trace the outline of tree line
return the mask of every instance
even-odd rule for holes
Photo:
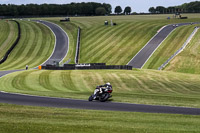
[[[102,3],[104,4],[92,2],[87,2],[89,3],[81,2],[83,3],[79,3],[61,4],[40,4],[42,5],[35,4],[31,4],[23,5],[25,4],[20,5],[8,4],[9,5],[4,4],[0,5],[0,16],[35,16],[54,15],[78,15],[83,16],[102,15],[109,14],[112,12],[112,8],[110,4]]]
[[[130,15],[132,10],[130,6],[129,6],[125,7],[125,8],[123,13],[129,15]],[[121,14],[122,13],[122,9],[121,6],[116,6],[114,12],[117,14]]]
[[[179,6],[171,6],[166,8],[162,6],[157,6],[156,8],[152,7],[149,8],[149,12],[152,13],[159,13],[163,14],[174,13],[180,12],[178,13],[200,13],[200,1],[193,1],[195,2],[185,3]]]

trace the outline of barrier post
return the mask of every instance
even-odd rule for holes
[[[38,66],[38,69],[41,70],[42,68],[42,66]]]

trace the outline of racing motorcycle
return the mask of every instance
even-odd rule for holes
[[[107,101],[111,96],[112,98],[111,92],[112,94],[112,89],[103,88],[98,86],[97,86],[95,90],[94,89],[94,94],[93,94],[89,97],[88,101],[97,100],[102,101],[100,102],[104,102]]]

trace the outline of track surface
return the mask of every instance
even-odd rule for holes
[[[143,66],[151,56],[154,52],[165,39],[175,28],[181,26],[185,25],[189,25],[192,23],[181,23],[179,24],[177,25],[179,26],[168,25],[166,26],[159,32],[144,46],[131,60],[128,64],[129,65],[135,68],[142,68]]]
[[[68,99],[54,98],[46,97],[34,96],[19,94],[8,93],[4,92],[0,92],[0,103],[5,103],[23,105],[39,106],[50,107],[69,108],[84,109],[105,110],[120,111],[139,112],[160,113],[184,114],[195,115],[200,115],[200,108],[185,108],[179,107],[159,106],[151,105],[133,104],[121,103],[107,102],[103,103],[99,102],[89,102],[85,100],[78,100]],[[59,27],[51,23],[42,21],[43,24],[47,24],[52,30],[56,36],[56,44],[55,50],[50,59],[58,59],[59,57],[60,61],[66,54],[63,50],[62,54],[60,54],[60,50],[62,51],[63,49],[61,50],[59,44],[68,44],[68,39],[65,39],[58,44],[57,40],[59,40],[57,37],[59,37],[59,38],[64,35],[63,30],[57,28],[59,28]],[[12,70],[8,71],[0,71],[0,77],[12,72],[18,71],[20,70]],[[65,51],[66,53],[66,48]]]
[[[111,102],[91,102],[83,100],[74,100],[70,99],[52,98],[46,97],[32,96],[16,94],[12,94],[0,92],[0,102],[3,103],[15,104],[24,105],[39,106],[52,107],[67,108],[86,109],[103,110],[120,111],[139,112],[159,113],[164,113],[181,114],[196,115],[200,115],[200,109],[196,108],[185,108],[179,107],[159,106],[148,105],[136,104],[117,103]]]
[[[62,60],[66,55],[67,54],[69,45],[68,42],[69,39],[66,33],[66,32],[57,25],[50,22],[44,21],[36,21],[39,22],[49,27],[52,31],[56,37],[56,43],[53,54],[51,56],[44,64],[43,62],[43,65],[48,64],[53,64],[53,61],[57,61],[58,62],[62,61]]]
[[[8,74],[11,73],[18,71],[23,71],[21,70],[8,70],[6,71],[0,71],[0,78],[3,76]]]

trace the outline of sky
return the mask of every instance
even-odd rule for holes
[[[142,13],[143,12],[147,13],[149,8],[151,7],[162,6],[167,7],[171,6],[175,6],[180,5],[184,3],[188,3],[194,1],[200,1],[200,0],[0,0],[0,4],[31,4],[29,3],[37,4],[41,4],[45,3],[50,4],[67,4],[73,2],[93,2],[104,3],[108,3],[112,5],[112,9],[113,11],[116,6],[121,6],[123,10],[126,6],[130,6],[132,8],[132,12]]]

